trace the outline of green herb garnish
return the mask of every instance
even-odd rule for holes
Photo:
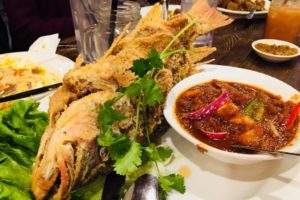
[[[156,168],[160,185],[163,190],[160,195],[162,198],[166,198],[167,193],[173,190],[183,193],[185,192],[184,180],[182,176],[173,174],[165,176],[161,175],[157,162],[162,162],[169,158],[172,154],[172,150],[167,147],[158,147],[150,141],[150,134],[147,119],[148,110],[152,107],[163,101],[164,97],[163,91],[159,84],[154,80],[153,75],[157,69],[163,68],[163,59],[171,55],[178,53],[189,53],[190,51],[182,49],[168,51],[169,49],[180,36],[194,24],[197,22],[193,20],[176,35],[166,47],[161,54],[156,49],[152,49],[148,54],[147,58],[144,58],[133,61],[133,65],[131,69],[137,76],[137,80],[125,88],[118,88],[118,92],[122,93],[119,98],[121,98],[125,95],[135,101],[136,110],[134,136],[130,138],[127,133],[115,133],[113,130],[113,124],[124,119],[127,118],[113,108],[113,105],[118,99],[109,100],[102,106],[99,115],[99,122],[101,129],[101,133],[97,140],[98,144],[108,148],[110,157],[114,162],[113,166],[116,173],[121,175],[125,175],[128,181],[125,185],[129,186],[129,183],[133,183],[138,177],[148,172],[150,162],[154,164]],[[146,144],[141,145],[138,141],[138,137],[141,132],[147,140]]]
[[[165,176],[161,176],[159,177],[159,181],[161,186],[164,191],[169,192],[173,189],[181,193],[184,193],[185,191],[184,181],[183,177],[178,175],[172,174],[171,175]]]
[[[147,59],[142,59],[138,60],[133,63],[132,71],[138,75],[138,79],[127,87],[120,89],[124,95],[137,100],[136,107],[136,133],[134,139],[131,140],[126,133],[114,133],[112,127],[114,123],[127,118],[113,108],[113,104],[118,100],[115,99],[107,101],[102,107],[99,113],[99,121],[101,128],[101,133],[98,139],[98,144],[109,148],[110,157],[114,162],[113,166],[116,173],[118,174],[127,176],[138,171],[138,169],[150,162],[154,162],[159,176],[159,180],[161,184],[161,188],[167,192],[169,192],[172,188],[181,192],[180,188],[184,188],[183,177],[178,175],[166,176],[161,176],[156,162],[162,162],[169,158],[172,154],[172,150],[167,147],[158,147],[150,141],[149,132],[147,123],[141,124],[141,118],[146,119],[147,109],[154,106],[163,101],[164,94],[159,84],[155,82],[152,77],[153,71],[156,69],[162,68],[162,60],[156,50],[151,50]],[[147,144],[143,146],[137,142],[137,137],[140,127],[142,127],[142,131],[147,139]]]
[[[148,58],[146,59],[140,59],[133,61],[133,65],[131,69],[131,71],[132,71],[141,78],[148,72],[156,68],[161,68],[163,67],[163,63],[159,53],[156,49],[152,49],[148,54]]]

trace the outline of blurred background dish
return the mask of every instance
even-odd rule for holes
[[[262,58],[265,60],[272,62],[281,62],[290,60],[295,58],[299,56],[300,54],[300,48],[296,45],[289,42],[280,40],[272,39],[261,39],[253,42],[252,45],[253,50]],[[261,47],[262,45],[266,45],[265,49]]]
[[[218,5],[220,7],[225,8],[230,10],[245,11],[250,11],[253,9],[255,9],[257,11],[264,11],[265,9],[265,0],[221,0]]]
[[[239,16],[239,15],[243,16],[249,14],[249,13],[251,9],[249,11],[243,10],[239,10],[238,6],[237,5],[237,9],[231,9],[225,8],[220,6],[220,3],[219,6],[216,8],[220,11],[229,15]],[[269,10],[270,6],[270,1],[268,0],[263,0],[264,2],[264,9],[256,9],[255,13],[254,13],[255,15],[253,16],[258,15],[263,16],[267,14]],[[242,2],[244,1],[240,1],[238,2]],[[250,6],[249,7],[250,9]]]
[[[0,97],[8,96],[22,92],[50,85],[57,83],[62,82],[62,78],[65,73],[69,70],[73,68],[74,62],[67,58],[56,54],[51,54],[44,52],[20,52],[14,53],[4,54],[0,55],[0,92],[1,90]],[[32,97],[36,100],[44,97],[47,93]]]
[[[149,12],[152,7],[153,6],[145,6],[141,8],[140,13],[142,17],[143,17]],[[169,11],[173,11],[177,9],[179,9],[182,7],[179,5],[169,5]]]

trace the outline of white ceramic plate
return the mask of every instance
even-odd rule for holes
[[[174,151],[175,157],[170,164],[166,166],[168,171],[178,173],[184,172],[185,178],[186,191],[183,195],[175,192],[170,194],[168,199],[173,200],[262,200],[298,200],[300,195],[300,161],[291,159],[284,159],[272,161],[267,161],[252,165],[233,165],[218,161],[206,155],[200,154],[198,150],[188,141],[183,138],[172,129],[169,129],[162,139],[162,142],[172,147]],[[225,67],[214,65],[206,65],[201,68],[208,72],[213,72]],[[49,98],[47,96],[41,100],[40,109],[47,112]]]
[[[272,62],[281,62],[290,60],[299,56],[300,56],[300,48],[296,45],[286,41],[271,39],[261,39],[253,42],[252,45],[253,50],[261,57],[266,60]],[[271,45],[286,45],[292,48],[296,48],[298,52],[297,54],[288,56],[278,55],[276,55],[264,52],[256,48],[255,45],[259,43],[261,43]]]
[[[232,10],[220,7],[217,7],[218,10],[222,12],[227,14],[240,15],[245,15],[249,14],[249,11],[240,11]],[[263,11],[256,11],[254,16],[257,15],[263,15],[267,14],[270,7],[270,2],[269,0],[265,0],[265,10]]]
[[[60,81],[62,81],[62,79],[65,73],[74,67],[74,62],[68,58],[65,57],[60,55],[55,54],[51,54],[43,52],[15,52],[17,53],[12,53],[4,54],[0,55],[0,60],[2,56],[7,55],[11,57],[15,57],[30,61],[38,64],[42,67],[51,72],[55,73],[60,77]],[[41,99],[41,98],[46,96],[49,92],[48,93],[44,93],[39,95],[35,95],[35,96],[31,98],[35,100]]]
[[[141,16],[143,17],[149,12],[152,7],[153,6],[144,6],[146,7],[142,7],[140,11]],[[169,10],[174,11],[172,10],[179,9],[182,7],[179,5],[169,5]]]
[[[216,160],[209,156],[201,154],[193,145],[178,134],[173,129],[169,129],[162,141],[173,149],[176,158],[167,167],[168,171],[174,173],[180,173],[184,171],[185,176],[186,193],[182,195],[174,192],[169,197],[170,200],[299,200],[300,192],[300,162],[296,159],[284,159],[262,162],[250,165],[237,165],[229,164]]]
[[[46,69],[57,74],[62,78],[65,73],[74,67],[74,62],[68,58],[65,57],[57,54],[51,54],[43,52],[17,52],[15,53],[1,54],[0,57],[5,55],[9,55],[10,57],[14,57],[23,58],[38,64]]]
[[[251,164],[262,161],[275,159],[275,157],[269,155],[259,154],[252,155],[229,152],[220,150],[200,141],[187,132],[179,123],[175,115],[175,103],[177,98],[182,92],[195,85],[207,82],[213,79],[228,81],[238,82],[262,88],[275,94],[281,95],[284,100],[288,100],[292,97],[300,94],[298,91],[287,84],[270,76],[260,73],[240,68],[229,67],[217,65],[206,65],[204,67],[205,71],[191,76],[176,84],[169,93],[166,100],[166,105],[164,111],[164,115],[169,124],[183,137],[189,141],[195,146],[199,146],[207,151],[206,153],[214,158],[230,163],[239,164]],[[297,138],[292,141],[293,145],[287,147],[290,152],[300,152],[300,138]]]

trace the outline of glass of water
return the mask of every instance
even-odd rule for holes
[[[140,6],[137,2],[131,1],[120,1],[117,6],[116,9],[112,9],[112,0],[70,0],[70,2],[72,13],[75,31],[75,35],[77,43],[79,53],[82,54],[83,58],[86,63],[94,62],[97,58],[101,57],[104,53],[110,46],[114,38],[118,36],[126,25],[131,21],[131,27],[128,29],[130,30],[134,28],[140,17]]]
[[[202,46],[207,46],[211,47],[212,46],[213,38],[213,32],[209,32],[209,33],[199,36],[199,38],[195,41],[194,45],[197,47]],[[181,11],[183,12],[187,12],[193,5],[197,0],[181,0]],[[208,0],[208,5],[209,3],[210,7],[216,7],[218,4],[219,0]]]

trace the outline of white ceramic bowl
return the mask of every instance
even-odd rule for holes
[[[246,154],[230,152],[225,151],[215,148],[204,143],[195,138],[182,127],[175,116],[175,103],[178,96],[187,89],[195,85],[207,82],[213,79],[228,81],[238,82],[259,87],[275,94],[281,95],[284,100],[288,100],[295,95],[299,95],[299,93],[296,89],[281,81],[270,76],[260,73],[240,68],[229,67],[217,65],[206,65],[203,67],[204,71],[191,76],[178,83],[169,93],[166,100],[166,105],[164,111],[165,118],[175,131],[183,137],[192,143],[191,148],[195,148],[192,146],[194,145],[206,150],[204,153],[206,153],[214,158],[228,163],[239,164],[250,164],[267,160],[278,159],[279,157],[263,154]],[[300,143],[299,130],[295,138],[288,146],[280,149],[291,152],[300,152]]]
[[[296,45],[286,41],[271,39],[261,39],[253,42],[252,45],[253,50],[261,57],[266,60],[272,62],[281,62],[290,60],[300,55],[300,48]],[[290,56],[276,55],[268,53],[261,51],[254,46],[259,43],[260,43],[272,45],[272,44],[279,45],[287,45],[292,48],[296,48],[297,50],[297,54],[291,55]]]

